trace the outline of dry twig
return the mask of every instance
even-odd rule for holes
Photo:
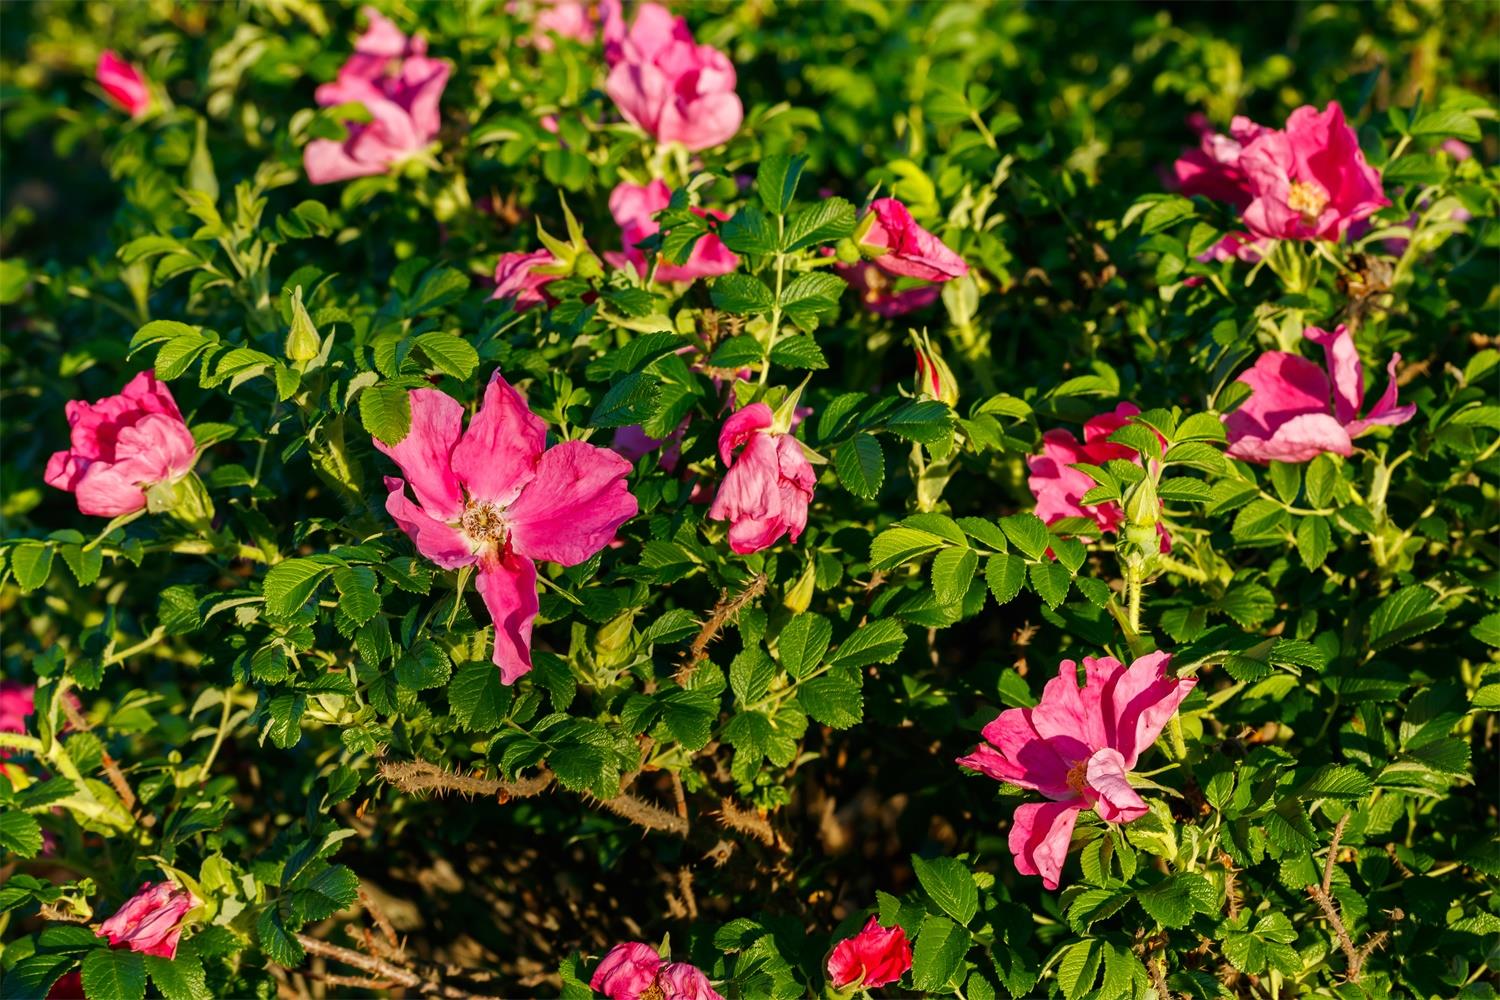
[[[336,961],[369,974],[374,981],[381,981],[385,985],[376,988],[388,989],[395,985],[424,996],[435,996],[456,1000],[500,1000],[486,995],[472,993],[446,982],[432,981],[412,970],[366,954],[336,945],[302,934],[297,934],[296,938],[308,954]],[[369,983],[357,984],[352,977],[325,977],[330,982],[339,981],[344,985],[369,985]]]
[[[1346,976],[1350,982],[1357,982],[1361,978],[1364,964],[1372,953],[1382,944],[1387,936],[1385,931],[1378,932],[1364,946],[1356,948],[1342,918],[1341,907],[1336,906],[1331,895],[1332,879],[1342,836],[1349,817],[1347,812],[1338,822],[1334,829],[1326,861],[1321,885],[1310,885],[1307,890],[1317,903],[1333,929],[1346,958]]]
[[[691,644],[688,658],[677,671],[675,679],[679,685],[685,684],[697,667],[707,656],[707,648],[726,624],[733,620],[744,606],[764,593],[768,582],[765,574],[759,574],[745,590],[731,598],[727,590],[723,590],[714,609]]]

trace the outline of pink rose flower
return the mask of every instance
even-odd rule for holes
[[[672,192],[662,180],[656,179],[644,187],[623,181],[615,187],[609,199],[610,212],[622,231],[623,253],[605,253],[606,260],[618,269],[632,264],[642,276],[647,274],[646,254],[635,245],[659,232],[660,224],[651,217],[669,206]],[[662,259],[656,268],[655,280],[664,283],[692,281],[697,278],[722,275],[734,271],[739,263],[738,257],[727,249],[719,237],[711,233],[699,238],[684,265],[676,265]],[[727,213],[694,208],[693,212],[702,218],[728,219]]]
[[[877,916],[872,915],[862,930],[852,937],[844,939],[836,945],[827,962],[827,971],[831,985],[838,990],[858,984],[865,989],[877,988],[898,981],[912,965],[913,953],[904,930],[898,926],[888,928],[882,927]]]
[[[664,962],[655,949],[642,942],[619,943],[604,957],[590,981],[590,988],[611,1000],[723,1000],[722,996],[714,990],[706,976],[691,964],[679,962]]]
[[[585,44],[592,43],[597,33],[597,26],[590,12],[590,4],[581,0],[542,0],[533,22],[534,27],[533,42],[540,51],[551,51],[554,47],[552,35],[575,40]]]
[[[924,284],[896,290],[892,281],[876,263],[862,263],[855,264],[835,264],[834,269],[856,292],[866,308],[880,316],[896,317],[930,306],[940,298],[941,288],[934,284]]]
[[[727,56],[710,46],[696,44],[684,19],[676,17],[657,3],[641,3],[629,31],[625,30],[618,2],[603,6],[605,55],[611,68],[604,88],[626,120],[638,126],[660,142],[676,142],[695,152],[725,143],[735,135],[743,121],[743,107],[735,91],[737,74]]]
[[[890,274],[937,282],[942,282],[964,276],[969,270],[965,261],[934,235],[917,224],[904,204],[894,198],[882,198],[872,202],[869,213],[856,231],[856,242],[878,267]]]
[[[1185,151],[1172,168],[1178,190],[1186,196],[1199,195],[1230,204],[1243,211],[1253,199],[1248,179],[1240,164],[1244,146],[1269,130],[1242,116],[1234,117],[1227,135],[1214,132],[1200,113],[1188,119],[1200,135],[1200,148]]]
[[[806,526],[808,508],[817,478],[796,437],[772,432],[773,413],[764,402],[747,406],[730,416],[720,431],[719,453],[728,469],[708,514],[711,520],[730,520],[729,538],[731,549],[738,554],[749,554],[768,547],[786,534],[795,543]],[[742,446],[744,450],[734,459],[733,452]]]
[[[76,400],[67,403],[65,411],[71,430],[71,448],[52,454],[43,477],[49,485],[75,493],[81,514],[113,517],[142,509],[147,505],[146,487],[179,479],[193,469],[197,446],[168,388],[149,371],[136,375],[120,394],[91,403]]]
[[[1224,418],[1231,457],[1262,464],[1277,461],[1297,463],[1310,461],[1323,452],[1352,455],[1353,440],[1377,425],[1397,426],[1415,416],[1415,405],[1397,406],[1396,370],[1402,356],[1395,352],[1387,365],[1388,382],[1384,392],[1364,418],[1357,416],[1364,400],[1364,374],[1353,339],[1342,324],[1331,333],[1315,327],[1306,328],[1303,336],[1324,348],[1325,367],[1293,354],[1277,351],[1265,352],[1237,379],[1252,389],[1244,403]]]
[[[494,277],[496,288],[490,299],[510,299],[517,312],[524,311],[537,305],[554,303],[544,290],[546,286],[557,279],[557,275],[540,273],[536,269],[558,263],[547,249],[531,252],[510,252],[501,255],[495,269]]]
[[[112,50],[105,50],[100,54],[96,67],[96,81],[112,101],[134,118],[141,118],[150,110],[152,103],[149,87],[144,77],[137,68],[124,60]]]
[[[1015,812],[1008,842],[1019,874],[1040,874],[1047,889],[1056,889],[1079,811],[1092,807],[1106,823],[1128,823],[1145,815],[1149,808],[1128,782],[1127,776],[1197,682],[1195,678],[1173,679],[1166,674],[1171,655],[1158,651],[1139,658],[1127,668],[1111,657],[1084,657],[1085,684],[1079,689],[1075,661],[1063,660],[1057,677],[1047,683],[1038,706],[1006,710],[983,729],[984,742],[957,763],[997,780],[1040,792],[1051,801],[1021,805]]]
[[[35,686],[12,680],[0,681],[0,732],[22,734],[26,732],[25,719],[34,712],[34,700]],[[5,757],[5,751],[0,748],[0,758]]]
[[[1136,405],[1126,402],[1118,405],[1115,410],[1091,418],[1084,425],[1084,440],[1080,444],[1072,433],[1064,429],[1053,429],[1043,435],[1042,454],[1028,458],[1028,485],[1036,500],[1035,514],[1049,525],[1066,518],[1090,518],[1106,534],[1117,532],[1126,518],[1121,505],[1113,501],[1090,505],[1082,505],[1082,497],[1097,485],[1090,475],[1071,466],[1080,463],[1101,466],[1110,459],[1125,460],[1141,466],[1140,454],[1134,449],[1107,439],[1140,411]],[[1160,529],[1163,551],[1170,551],[1170,541],[1164,529]]]
[[[1341,239],[1351,224],[1363,220],[1390,203],[1383,193],[1380,173],[1368,165],[1338,102],[1330,102],[1322,113],[1308,105],[1290,114],[1284,130],[1268,130],[1246,145],[1238,163],[1248,179],[1253,200],[1243,211],[1243,219],[1254,235],[1280,239]]]
[[[126,946],[133,951],[169,959],[174,958],[178,945],[184,916],[198,904],[192,893],[165,882],[154,885],[148,882],[142,884],[141,889],[112,916],[100,924],[98,936],[106,938],[112,947]]]
[[[493,658],[507,686],[531,670],[531,628],[538,609],[535,560],[572,566],[586,560],[611,543],[618,528],[637,513],[637,503],[624,482],[631,464],[609,450],[575,440],[545,447],[546,427],[497,370],[487,387],[480,410],[463,430],[464,406],[438,389],[411,389],[411,430],[399,444],[373,443],[399,466],[405,478],[386,477],[387,510],[424,556],[444,569],[477,566],[476,585],[496,627]],[[415,504],[405,494],[408,481],[416,498]]]
[[[384,173],[394,165],[421,152],[435,139],[440,127],[439,103],[451,70],[447,62],[426,57],[426,40],[420,35],[408,39],[398,27],[369,6],[362,11],[369,25],[334,82],[318,87],[315,101],[323,107],[360,102],[373,117],[369,123],[347,122],[348,136],[342,141],[319,139],[309,143],[303,153],[308,180],[317,185]]]

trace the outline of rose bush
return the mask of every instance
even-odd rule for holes
[[[3,496],[0,500],[0,979],[5,997],[534,996],[684,997],[1487,997],[1496,989],[1500,663],[1496,265],[1495,11],[1480,5],[1327,6],[1250,20],[1203,7],[551,2],[14,5],[3,31]]]

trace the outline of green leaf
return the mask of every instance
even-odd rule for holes
[[[1051,536],[1045,524],[1036,515],[1030,513],[1013,515],[1000,519],[999,523],[1007,538],[1032,561],[1042,560],[1051,544]]]
[[[898,656],[904,644],[905,636],[900,623],[893,619],[881,619],[866,623],[849,636],[838,648],[830,661],[832,666],[853,669],[876,663],[890,663]]]
[[[1270,465],[1269,476],[1276,494],[1286,505],[1294,502],[1301,490],[1302,469],[1299,464],[1272,461]]]
[[[776,343],[771,352],[771,363],[784,368],[803,370],[822,370],[828,368],[828,363],[822,351],[811,337],[804,335],[797,335],[783,338]]]
[[[1317,456],[1307,467],[1305,473],[1305,488],[1308,502],[1312,507],[1322,508],[1329,504],[1333,497],[1338,478],[1338,465],[1331,455],[1325,453]]]
[[[1004,605],[1013,599],[1020,591],[1024,585],[1026,577],[1026,562],[1021,557],[1007,553],[997,553],[987,560],[985,573],[988,585],[998,604]]]
[[[753,205],[747,205],[739,210],[729,219],[719,226],[718,234],[726,247],[738,254],[767,255],[776,252],[776,234],[761,209]]]
[[[266,712],[269,720],[265,733],[279,749],[289,749],[296,745],[300,738],[300,720],[306,709],[306,695],[286,693],[270,699],[266,704]]]
[[[909,440],[925,444],[934,444],[947,439],[952,433],[954,418],[952,409],[945,404],[936,400],[921,400],[906,403],[894,412],[885,422],[886,429]]]
[[[711,299],[717,308],[734,313],[749,314],[770,312],[776,302],[770,288],[757,277],[738,273],[730,273],[715,280],[711,289]]]
[[[882,449],[877,439],[868,433],[860,432],[838,447],[835,456],[835,470],[843,486],[855,495],[863,499],[870,499],[876,496],[884,480],[885,466]]]
[[[1297,549],[1304,566],[1310,570],[1315,569],[1323,564],[1332,548],[1332,535],[1327,519],[1319,516],[1306,516],[1298,520],[1295,536]]]
[[[174,959],[150,955],[145,956],[145,966],[156,989],[168,1000],[213,1000],[214,995],[208,986],[203,966],[197,958],[186,954],[180,954]]]
[[[1245,628],[1253,628],[1272,615],[1275,610],[1275,599],[1273,594],[1265,587],[1257,583],[1245,583],[1236,586],[1217,602],[1218,609],[1228,615]]]
[[[37,821],[27,813],[11,809],[0,813],[0,847],[24,858],[33,858],[40,852],[43,842],[42,831]]]
[[[660,381],[644,372],[631,372],[613,384],[592,413],[589,423],[591,427],[612,428],[641,423],[653,415],[659,407],[661,392]]]
[[[797,276],[782,290],[781,303],[783,313],[805,332],[816,329],[820,319],[836,313],[841,295],[848,286],[842,279],[835,275],[819,272],[809,272]]]
[[[1227,440],[1221,416],[1211,413],[1194,413],[1185,418],[1169,438],[1173,443],[1199,440],[1222,441]]]
[[[1032,587],[1051,609],[1058,607],[1067,596],[1070,588],[1071,576],[1065,567],[1053,562],[1037,562],[1029,566],[1029,574]]]
[[[467,380],[478,366],[479,356],[475,348],[459,336],[443,332],[431,332],[416,337],[416,344],[436,368],[456,379]]]
[[[451,711],[462,727],[471,731],[487,732],[497,727],[509,709],[512,699],[512,691],[501,684],[499,670],[488,659],[468,662],[461,666],[448,685],[448,698]]]
[[[976,915],[978,908],[978,890],[973,876],[967,866],[955,858],[941,857],[929,860],[913,855],[913,866],[922,887],[939,907],[961,925],[967,925]]]
[[[706,746],[712,735],[713,726],[719,716],[719,698],[707,691],[675,689],[658,698],[662,708],[662,722],[684,748],[690,751],[699,750]]]
[[[470,280],[464,273],[453,268],[439,267],[428,272],[405,304],[404,313],[405,317],[415,317],[457,300],[467,292],[470,286]]]
[[[801,208],[788,219],[785,236],[786,240],[785,252],[794,252],[819,243],[833,242],[852,234],[856,222],[854,205],[842,198],[832,197]]]
[[[285,927],[277,907],[270,906],[263,910],[256,924],[257,937],[261,949],[265,955],[284,967],[295,968],[300,965],[305,957],[305,953],[301,945]]]
[[[970,548],[946,548],[938,553],[932,562],[931,577],[934,594],[939,604],[950,605],[962,600],[967,593],[978,565],[978,555]]]
[[[863,703],[861,690],[855,683],[843,675],[826,674],[801,683],[797,689],[798,700],[809,717],[825,725],[841,729],[857,724],[863,718]]]
[[[738,653],[732,662],[729,671],[730,686],[738,702],[743,705],[755,704],[764,698],[775,675],[775,665],[765,651],[757,645]]]
[[[36,953],[21,959],[4,973],[5,996],[21,1000],[45,1000],[55,983],[76,964],[77,958],[70,954]],[[101,940],[95,937],[96,944]]]
[[[407,390],[393,385],[380,384],[364,388],[359,395],[359,405],[361,422],[366,431],[388,446],[394,446],[404,440],[410,428],[411,418],[410,400]]]
[[[10,564],[17,583],[22,593],[28,593],[35,590],[45,582],[50,574],[53,558],[53,546],[38,542],[23,542],[10,550]]]
[[[1103,943],[1097,939],[1087,939],[1067,946],[1057,967],[1057,982],[1066,1000],[1076,1000],[1092,990],[1103,963]]]
[[[741,334],[726,339],[719,343],[709,361],[710,366],[718,368],[741,368],[762,361],[764,354],[762,346],[753,336]]]
[[[1370,619],[1370,649],[1377,652],[1395,645],[1406,643],[1416,636],[1438,627],[1445,620],[1446,612],[1438,603],[1437,593],[1424,585],[1414,584],[1402,588],[1387,596],[1375,610]]]
[[[352,870],[343,865],[333,865],[322,870],[305,885],[295,889],[293,907],[299,919],[308,923],[323,920],[352,905],[358,896],[359,880]]]
[[[444,685],[448,682],[451,672],[451,666],[448,654],[429,639],[419,639],[398,660],[395,671],[398,682],[404,687],[414,690],[424,690]]]
[[[777,640],[777,652],[782,667],[794,678],[804,677],[819,665],[829,646],[833,628],[827,618],[811,613],[803,613],[793,616],[782,629]]]
[[[1151,918],[1166,928],[1178,928],[1187,926],[1195,912],[1212,912],[1217,901],[1216,892],[1207,879],[1193,873],[1177,873],[1148,888],[1137,891],[1136,899]]]
[[[266,573],[262,586],[267,612],[273,616],[281,618],[290,617],[298,612],[313,595],[324,578],[332,570],[329,566],[306,559],[295,558],[285,560],[272,566]]]
[[[85,994],[91,1000],[142,1000],[145,994],[146,982],[145,966],[142,955],[134,951],[102,948],[90,952],[85,956],[82,967],[82,977]]]
[[[365,566],[337,568],[333,572],[332,577],[339,594],[339,610],[356,626],[364,625],[380,611],[381,600],[378,590],[378,580],[373,569]]]
[[[763,159],[757,171],[756,185],[761,201],[767,212],[773,215],[784,214],[794,197],[806,158],[801,156],[793,157],[783,154],[773,154]]]
[[[946,917],[928,913],[923,920],[913,953],[913,983],[917,990],[927,992],[949,992],[948,985],[959,973],[971,943],[971,937],[968,930],[955,924]]]
[[[891,568],[921,557],[948,544],[947,540],[930,532],[904,526],[898,524],[883,531],[872,540],[870,548],[870,561],[873,569]]]

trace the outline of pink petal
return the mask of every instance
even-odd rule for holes
[[[727,467],[733,464],[733,452],[748,442],[760,432],[770,428],[774,421],[774,416],[770,406],[762,401],[739,409],[726,420],[719,434],[719,455]]]
[[[410,501],[405,494],[405,481],[395,477],[384,477],[387,490],[386,509],[424,557],[444,569],[453,569],[474,563],[476,558],[472,546],[456,528],[430,517],[423,509]]]
[[[1037,732],[1032,722],[1032,709],[1014,708],[1002,712],[984,728],[982,735],[988,745],[981,744],[970,757],[960,759],[960,763],[986,774],[998,780],[1037,790],[1050,797],[1065,797],[1069,795],[1068,773],[1075,757],[1063,757],[1058,749],[1087,750],[1043,739]]]
[[[325,184],[384,173],[389,165],[382,162],[361,162],[354,159],[347,151],[343,142],[325,139],[311,141],[304,149],[304,166],[309,182],[315,184]]]
[[[460,439],[464,410],[460,403],[439,390],[422,388],[410,391],[411,422],[408,434],[398,444],[389,445],[376,438],[372,439],[375,447],[393,460],[410,483],[420,505],[429,516],[445,522],[457,521],[464,510],[464,501],[459,478],[452,466],[454,450]]]
[[[1324,452],[1348,456],[1352,454],[1353,446],[1349,433],[1334,417],[1326,413],[1298,415],[1280,424],[1270,438],[1243,437],[1232,442],[1226,453],[1233,458],[1265,464],[1274,461],[1293,463],[1307,462]]]
[[[176,479],[190,471],[196,457],[196,444],[189,429],[180,417],[150,412],[130,426],[121,429],[116,441],[116,458],[119,463],[129,462],[138,483],[155,483]]]
[[[1243,457],[1235,451],[1242,439],[1250,439],[1249,448],[1256,448],[1256,442],[1266,442],[1285,424],[1298,417],[1309,415],[1328,415],[1330,386],[1322,368],[1306,359],[1285,352],[1265,352],[1258,358],[1252,368],[1241,374],[1237,380],[1251,388],[1250,396],[1224,420],[1232,457]],[[1330,423],[1339,425],[1329,416]]]
[[[1416,405],[1397,406],[1397,369],[1402,356],[1398,353],[1394,353],[1387,366],[1388,381],[1385,389],[1376,404],[1364,419],[1354,421],[1346,427],[1351,437],[1357,437],[1374,425],[1386,425],[1393,426],[1403,424],[1415,416],[1417,409]]]
[[[495,627],[493,662],[500,668],[502,684],[511,685],[532,669],[531,642],[533,623],[540,607],[536,589],[536,569],[532,560],[510,551],[502,558],[490,553],[479,560],[476,586],[489,612]]]
[[[523,488],[535,478],[537,465],[545,449],[546,424],[530,411],[524,398],[496,370],[487,386],[481,406],[452,453],[451,466],[472,499],[493,503],[505,507],[513,503]]]
[[[139,510],[146,506],[146,496],[137,481],[117,469],[112,463],[96,462],[89,465],[77,482],[74,489],[80,513],[91,516],[113,517]]]
[[[537,464],[535,477],[505,513],[515,551],[531,558],[572,566],[583,562],[612,542],[619,527],[637,513],[638,505],[625,482],[632,465],[613,451],[579,441],[566,441],[546,451]]]
[[[1016,809],[1009,835],[1009,844],[1017,871],[1024,875],[1041,875],[1046,889],[1058,888],[1062,868],[1070,846],[1073,829],[1083,805],[1082,800],[1076,799],[1023,804]]]
[[[610,1000],[636,1000],[652,986],[664,962],[653,948],[639,941],[617,944],[601,961],[589,983],[591,989],[602,994]]]
[[[1363,372],[1357,350],[1346,326],[1340,324],[1332,333],[1315,327],[1307,327],[1303,336],[1324,348],[1326,361],[1325,366],[1332,379],[1334,415],[1341,424],[1349,424],[1357,415],[1364,397]]]
[[[1048,681],[1038,705],[1031,709],[1030,721],[1040,737],[1054,741],[1060,756],[1073,761],[1086,759],[1093,750],[1108,745],[1101,706],[1102,690],[1097,684],[1087,684],[1080,690],[1077,680],[1077,664],[1071,660],[1063,660],[1059,667],[1058,676]],[[1118,662],[1108,657],[1097,660],[1102,664],[1112,663],[1118,668]]]
[[[1118,751],[1111,748],[1105,748],[1095,752],[1088,760],[1085,776],[1089,799],[1101,818],[1107,822],[1128,823],[1142,816],[1149,810],[1145,803],[1129,784],[1124,759]]]
[[[1105,683],[1104,716],[1107,744],[1121,752],[1126,770],[1133,768],[1142,752],[1153,744],[1161,731],[1196,684],[1196,678],[1169,678],[1166,671],[1171,658],[1169,653],[1157,652],[1138,657],[1128,668],[1114,671]],[[1108,660],[1118,667],[1118,661]],[[1089,666],[1092,657],[1084,662]]]

